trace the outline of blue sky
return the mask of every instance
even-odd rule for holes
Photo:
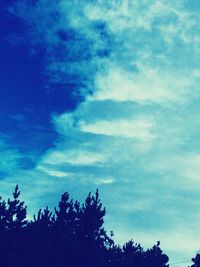
[[[35,1],[1,1],[0,54],[0,153],[1,195],[8,196],[16,183],[20,184],[23,196],[32,212],[45,205],[54,206],[61,192],[68,190],[72,197],[82,200],[90,190],[100,189],[101,197],[107,209],[106,226],[108,230],[114,230],[116,241],[121,243],[131,238],[147,247],[152,246],[159,239],[163,248],[171,257],[171,262],[190,259],[200,248],[199,202],[200,184],[199,176],[200,168],[200,144],[199,139],[200,91],[199,87],[200,73],[199,1],[195,0],[175,1],[137,0],[91,1],[61,0],[57,1],[41,0]]]

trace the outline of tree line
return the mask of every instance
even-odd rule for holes
[[[39,210],[32,220],[27,220],[27,208],[22,200],[20,200],[20,192],[17,184],[14,191],[12,199],[4,200],[0,199],[0,266],[5,267],[169,267],[169,257],[160,249],[160,241],[152,247],[146,250],[140,245],[131,240],[120,246],[113,241],[113,233],[108,234],[104,228],[104,218],[106,211],[100,200],[98,189],[94,195],[89,193],[83,204],[70,198],[67,192],[62,195],[57,207],[51,212],[48,207]],[[200,267],[200,256],[198,253],[193,260],[193,267]]]

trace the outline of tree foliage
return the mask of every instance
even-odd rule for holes
[[[193,265],[192,263],[191,267],[200,267],[200,255],[198,252],[195,258],[192,258],[192,259]]]
[[[27,209],[23,202],[19,200],[20,192],[17,184],[13,194],[13,198],[6,201],[0,199],[0,266],[7,267],[105,267],[168,267],[168,257],[164,254],[160,248],[160,243],[145,251],[139,244],[135,243],[131,240],[122,246],[116,245],[112,238],[114,234],[108,235],[103,225],[106,212],[100,200],[98,189],[93,196],[90,192],[82,205],[77,201],[71,200],[67,192],[63,194],[57,208],[51,212],[47,206],[44,210],[40,209],[30,222],[26,219]],[[200,265],[192,265],[194,267]]]

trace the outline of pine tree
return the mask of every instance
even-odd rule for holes
[[[143,264],[143,250],[140,244],[134,243],[131,239],[130,241],[126,243],[123,247],[123,266],[130,267],[128,266],[141,267]]]
[[[155,245],[150,249],[148,249],[145,253],[144,258],[145,256],[145,267],[167,267],[169,266],[168,261],[169,259],[167,255],[163,254],[163,252],[160,248],[160,243],[158,240],[157,245]]]
[[[104,241],[106,237],[106,235],[105,231],[103,227],[102,228],[104,221],[103,219],[106,213],[106,212],[105,208],[103,208],[99,198],[99,194],[98,189],[95,194],[95,196],[93,196],[89,193],[82,207],[80,214],[80,229],[82,233],[86,239],[91,239],[105,242]]]
[[[19,265],[24,259],[25,236],[27,223],[26,216],[27,212],[27,208],[22,201],[19,200],[20,192],[17,184],[13,193],[13,199],[8,198],[7,202],[1,200],[0,203],[0,240],[2,245],[0,252],[0,260],[5,264],[0,266],[14,266],[14,263]]]
[[[66,191],[62,196],[57,209],[56,207],[55,210],[55,216],[54,233],[54,238],[56,246],[55,249],[57,256],[57,260],[61,260],[63,262],[69,262],[72,267],[75,263],[79,249],[78,239],[77,235],[78,223],[79,225],[78,220],[79,220],[78,215],[80,211],[80,203],[76,201],[75,204],[69,197],[69,195]]]
[[[13,199],[8,198],[7,203],[5,201],[1,201],[0,204],[0,227],[5,230],[19,230],[26,226],[27,222],[26,217],[27,212],[27,208],[28,207],[24,206],[24,202],[21,202],[19,199],[20,193],[18,185],[15,187],[15,191],[13,193]]]
[[[0,197],[0,266],[11,267],[66,267],[64,266],[76,267],[168,267],[168,257],[161,251],[159,243],[146,251],[138,244],[131,240],[123,246],[116,245],[112,239],[113,233],[108,237],[103,225],[106,212],[100,200],[98,189],[94,195],[89,193],[83,205],[76,201],[70,200],[68,192],[63,194],[57,208],[55,208],[55,215],[47,206],[44,210],[40,209],[36,216],[34,216],[33,220],[28,222],[26,219],[26,208],[23,202],[19,201],[20,192],[17,185],[12,198],[4,202]],[[190,267],[200,267],[200,255],[198,254],[193,260],[194,264]]]

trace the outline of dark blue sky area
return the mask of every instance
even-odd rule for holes
[[[53,144],[57,136],[50,121],[51,114],[56,113],[60,113],[66,110],[71,110],[75,108],[79,100],[72,95],[73,88],[65,84],[49,84],[47,75],[45,74],[44,69],[46,50],[42,45],[33,48],[26,37],[28,30],[21,20],[16,17],[10,15],[5,9],[14,1],[1,2],[0,14],[1,18],[0,33],[0,134],[6,136],[12,146],[23,152],[32,152],[41,153]],[[15,36],[16,42],[13,41],[13,36]],[[22,39],[24,41],[17,41]]]

